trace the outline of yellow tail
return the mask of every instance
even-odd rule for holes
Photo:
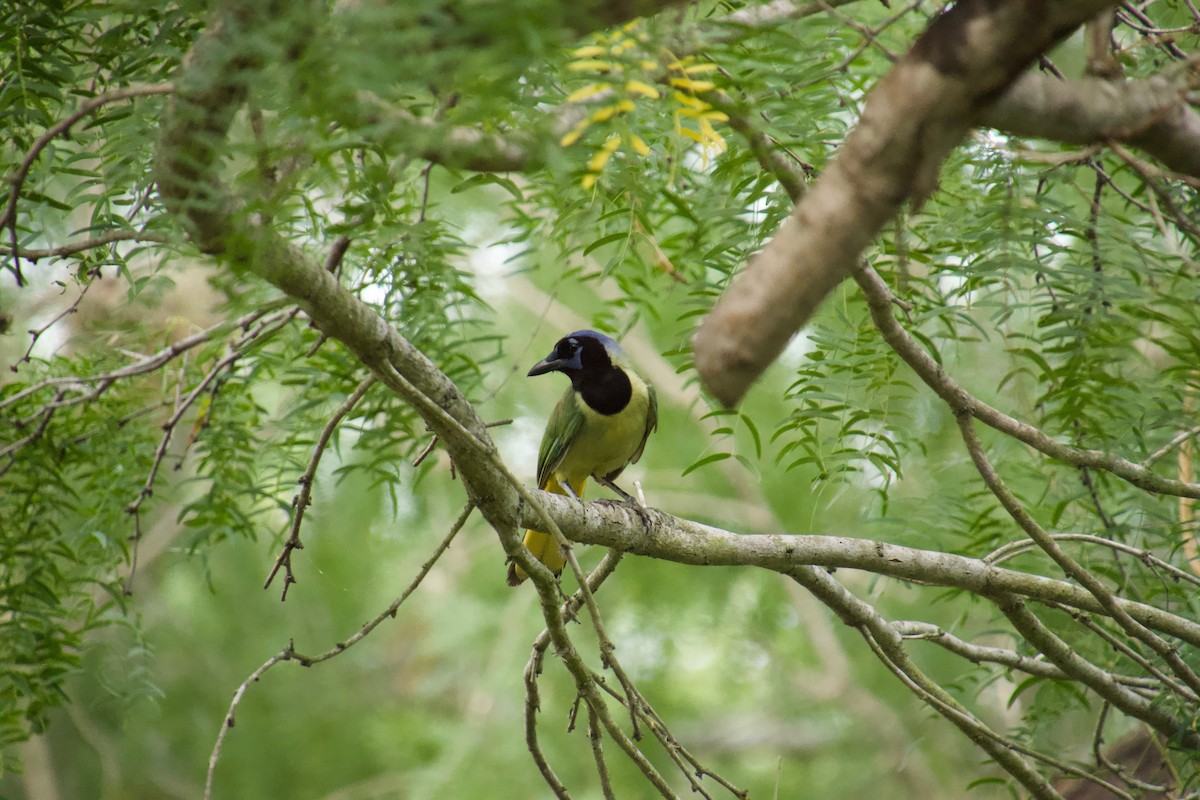
[[[523,542],[532,555],[541,562],[557,576],[561,573],[565,562],[565,557],[551,535],[531,529],[526,531]],[[509,586],[517,586],[528,578],[527,573],[515,563],[509,563],[507,582]],[[543,488],[548,492],[561,495],[567,495],[567,493],[552,475]],[[577,496],[582,497],[584,485],[586,481],[586,477],[571,485]]]

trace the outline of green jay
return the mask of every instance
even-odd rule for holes
[[[551,353],[528,371],[529,377],[560,371],[572,381],[550,415],[540,446],[537,471],[537,487],[553,493],[581,498],[586,480],[590,477],[621,495],[627,502],[634,500],[612,483],[628,465],[641,458],[648,435],[657,427],[657,403],[654,388],[633,370],[616,340],[591,330],[579,330],[559,340]],[[523,545],[556,575],[560,574],[566,559],[551,536],[537,530],[527,530]],[[516,587],[528,577],[516,563],[509,563],[508,584]]]

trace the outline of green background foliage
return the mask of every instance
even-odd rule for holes
[[[705,21],[726,9],[715,3],[580,39],[560,3],[519,3],[301,3],[244,37],[265,58],[219,167],[274,229],[318,260],[349,236],[337,275],[451,377],[488,420],[514,420],[491,431],[509,465],[529,478],[542,422],[563,387],[554,377],[525,380],[523,372],[565,332],[588,326],[619,336],[660,392],[662,426],[634,471],[653,507],[739,532],[835,533],[979,557],[1023,536],[982,485],[959,439],[954,418],[882,341],[856,288],[842,286],[737,412],[714,411],[696,389],[689,335],[736,270],[770,239],[792,204],[729,125],[713,123],[728,149],[680,133],[681,100],[665,87],[562,147],[556,118],[593,111],[564,98],[592,82],[620,87],[691,51],[721,70],[705,74],[798,165],[820,172],[855,119],[867,90],[939,9],[920,3],[903,13],[864,3],[813,16],[757,32]],[[412,467],[430,437],[416,413],[379,385],[340,424],[319,469],[286,603],[261,584],[290,528],[293,499],[321,428],[367,373],[255,277],[214,268],[159,203],[150,170],[165,97],[151,96],[102,106],[40,154],[22,188],[12,231],[22,248],[45,248],[118,230],[151,237],[20,264],[28,287],[3,282],[0,313],[13,320],[1,346],[1,447],[42,431],[0,463],[0,795],[26,796],[17,756],[45,748],[61,797],[196,797],[232,690],[289,640],[306,655],[329,649],[387,606],[428,558],[466,499],[440,452]],[[1108,153],[1052,162],[1060,147],[981,132],[952,155],[933,200],[885,231],[867,257],[908,305],[901,321],[970,392],[1062,441],[1142,460],[1195,421],[1200,293],[1195,277],[1197,229],[1156,219],[1152,209],[1172,205],[1182,219],[1200,217],[1195,191],[1174,182],[1152,189],[1128,163]],[[625,667],[683,744],[754,797],[960,796],[974,779],[999,775],[967,741],[917,701],[817,602],[775,574],[628,558],[598,596]],[[542,624],[532,593],[504,586],[504,556],[491,529],[474,517],[407,606],[349,653],[309,669],[283,663],[246,692],[216,774],[218,797],[527,797],[547,795],[522,738],[523,667]],[[12,175],[38,136],[88,98],[115,87],[169,80],[211,15],[200,3],[14,3],[3,11],[0,172]],[[1178,506],[1105,474],[1052,463],[994,433],[984,442],[1006,481],[1048,530],[1101,535],[1181,564]],[[968,662],[916,643],[913,658],[987,722],[1064,760],[1088,759],[1098,702],[1075,687]],[[892,619],[925,619],[970,640],[1019,647],[997,612],[971,597],[854,573],[836,576]],[[551,764],[580,797],[599,797],[583,722],[566,734],[575,688],[552,656],[542,680],[541,738]],[[1196,592],[1135,559],[1081,546],[1071,553],[1129,595],[1195,619]],[[479,172],[423,158],[466,125],[517,143],[532,167],[520,173]],[[117,380],[86,403],[79,383],[61,382],[14,399],[42,381],[115,371],[207,329],[206,340],[160,369]],[[1100,665],[1128,671],[1128,662],[1061,614],[1045,620]],[[575,48],[630,40],[620,69],[579,69]],[[645,140],[649,156],[622,145],[598,173],[588,164],[612,134]],[[647,792],[632,764],[610,758],[619,797]],[[155,467],[155,454],[179,399],[200,388]],[[1026,551],[1005,565],[1058,577],[1048,558]],[[1151,74],[1156,50],[1130,45],[1130,74]],[[30,335],[86,291],[79,307],[31,343]],[[1077,40],[1052,56],[1068,72],[1082,61]],[[1182,9],[1155,8],[1159,26],[1187,25]],[[1009,796],[1007,787],[983,782],[973,796]],[[668,771],[668,755],[649,744],[651,760]],[[1112,718],[1108,741],[1134,726]]]

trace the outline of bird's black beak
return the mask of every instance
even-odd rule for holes
[[[533,366],[526,375],[529,376],[535,376],[545,374],[549,372],[561,370],[564,363],[562,359],[555,357],[556,353],[551,354]]]

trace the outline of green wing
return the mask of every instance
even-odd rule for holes
[[[578,435],[584,420],[584,415],[577,405],[573,388],[568,387],[551,414],[544,432],[539,451],[537,475],[537,484],[539,488],[545,488],[553,472],[560,464]]]
[[[651,432],[656,429],[658,421],[658,413],[656,392],[652,385],[647,384],[648,396],[648,406],[646,426],[642,439],[631,458],[629,463],[636,463],[640,458],[644,450],[646,442]]]

